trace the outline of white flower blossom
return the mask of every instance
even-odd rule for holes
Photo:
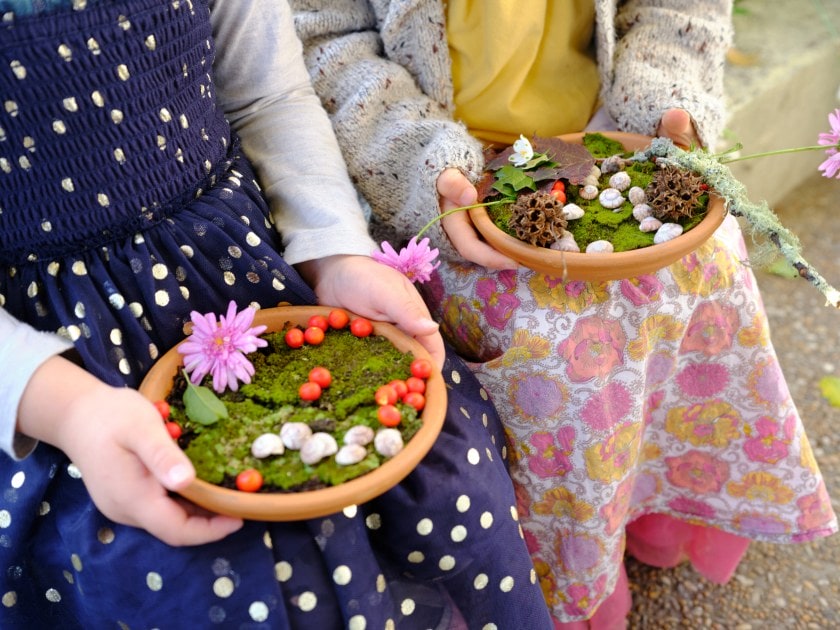
[[[509,158],[510,162],[515,166],[520,167],[524,165],[533,158],[534,152],[531,143],[524,135],[520,135],[520,138],[513,143],[513,147],[514,153]]]

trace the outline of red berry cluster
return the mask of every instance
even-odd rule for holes
[[[412,361],[410,366],[411,376],[404,380],[396,379],[385,385],[380,386],[375,393],[375,399],[379,407],[377,414],[380,423],[388,427],[396,427],[401,421],[401,413],[395,404],[399,401],[420,411],[425,407],[425,397],[426,381],[432,373],[432,363],[425,359],[419,358]]]

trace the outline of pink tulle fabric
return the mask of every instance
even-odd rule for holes
[[[715,528],[691,524],[666,515],[653,514],[641,517],[628,524],[626,530],[627,554],[648,565],[661,568],[671,568],[687,560],[706,579],[719,584],[724,584],[732,577],[748,547],[750,540]],[[555,630],[625,630],[632,602],[626,570],[622,564],[614,592],[605,599],[594,615],[588,620],[565,623],[555,622]]]

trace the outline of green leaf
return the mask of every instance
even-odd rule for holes
[[[206,425],[210,425],[216,423],[219,419],[228,419],[228,412],[223,402],[217,397],[213,391],[204,386],[196,386],[187,378],[187,387],[183,396],[183,400],[185,407],[185,411],[189,419],[199,424]]]
[[[511,165],[507,165],[500,168],[496,173],[496,181],[493,188],[508,196],[516,196],[510,194],[510,190],[517,192],[523,189],[537,190],[533,178],[527,175],[520,169]]]
[[[819,384],[822,395],[833,407],[840,407],[840,377],[832,376],[825,376],[820,380]]]

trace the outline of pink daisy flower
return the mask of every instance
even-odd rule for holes
[[[193,384],[199,384],[207,374],[212,375],[213,389],[220,394],[227,387],[234,391],[238,390],[239,381],[249,384],[254,373],[254,367],[245,355],[267,345],[266,341],[258,337],[267,327],[263,325],[251,327],[256,312],[254,308],[248,307],[237,313],[235,301],[230,301],[227,314],[220,317],[218,323],[215,314],[211,313],[203,315],[194,310],[190,315],[193,326],[191,335],[177,349],[184,357],[184,368]]]
[[[374,251],[371,255],[373,259],[400,271],[412,282],[423,283],[430,280],[432,272],[439,266],[440,262],[433,263],[439,252],[437,248],[429,249],[429,238],[424,238],[418,244],[416,236],[411,238],[407,246],[402,248],[398,254],[387,241],[382,243],[382,252]]]
[[[822,171],[823,177],[832,178],[836,176],[840,179],[840,152],[837,151],[840,146],[840,109],[835,109],[828,117],[831,131],[827,133],[820,133],[818,137],[818,144],[828,147],[825,152],[829,157],[819,165],[818,170]]]

